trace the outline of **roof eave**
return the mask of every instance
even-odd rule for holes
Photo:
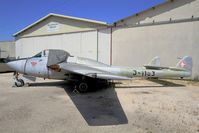
[[[132,16],[137,16],[138,15],[146,12],[150,10],[163,5],[169,2],[172,2],[172,0],[166,0],[166,1],[160,4],[159,4],[147,9],[140,12],[135,13],[132,15],[126,17],[117,21],[113,22],[112,25],[115,25],[113,24],[118,23],[129,18],[134,17]]]
[[[21,33],[32,27],[41,22],[47,18],[51,16],[59,17],[63,18],[76,20],[81,21],[87,22],[94,23],[106,26],[109,26],[108,23],[100,21],[93,20],[82,18],[75,17],[62,15],[53,13],[51,13],[47,15],[38,20],[30,25],[19,31],[13,34],[13,37],[15,37]]]

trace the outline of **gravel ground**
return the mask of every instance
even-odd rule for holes
[[[82,94],[74,93],[72,86],[63,81],[47,80],[40,80],[28,87],[16,88],[12,86],[12,74],[0,74],[0,133],[54,133],[65,132],[73,133],[77,132],[90,133],[92,132],[97,133],[130,133],[134,132],[143,133],[158,133],[162,132],[169,133],[199,133],[199,83],[190,81],[170,80],[162,80],[158,81],[154,80],[142,80],[122,81],[122,84],[117,82],[116,87],[106,88],[93,92]]]

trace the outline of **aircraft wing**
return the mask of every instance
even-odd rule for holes
[[[63,70],[68,72],[77,74],[90,77],[93,78],[103,79],[110,80],[126,80],[130,79],[130,78],[118,75],[113,74],[107,71],[99,70],[99,69],[88,66],[83,65],[74,63],[62,63],[60,64],[59,65],[62,70]]]

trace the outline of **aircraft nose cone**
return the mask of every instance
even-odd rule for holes
[[[18,60],[16,61],[12,61],[7,63],[8,66],[15,71],[20,73],[24,73],[24,68],[26,60]]]

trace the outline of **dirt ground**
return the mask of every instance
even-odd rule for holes
[[[158,81],[154,80],[142,80],[122,81],[122,83],[117,83],[115,87],[104,88],[93,92],[82,94],[74,93],[73,88],[64,81],[46,80],[40,80],[28,87],[17,88],[12,86],[12,74],[0,74],[0,133],[57,133],[61,132],[66,133],[73,133],[77,132],[88,133],[92,132],[97,133],[155,133],[165,132],[166,133],[199,133],[199,83],[197,82],[176,80],[162,80]]]

